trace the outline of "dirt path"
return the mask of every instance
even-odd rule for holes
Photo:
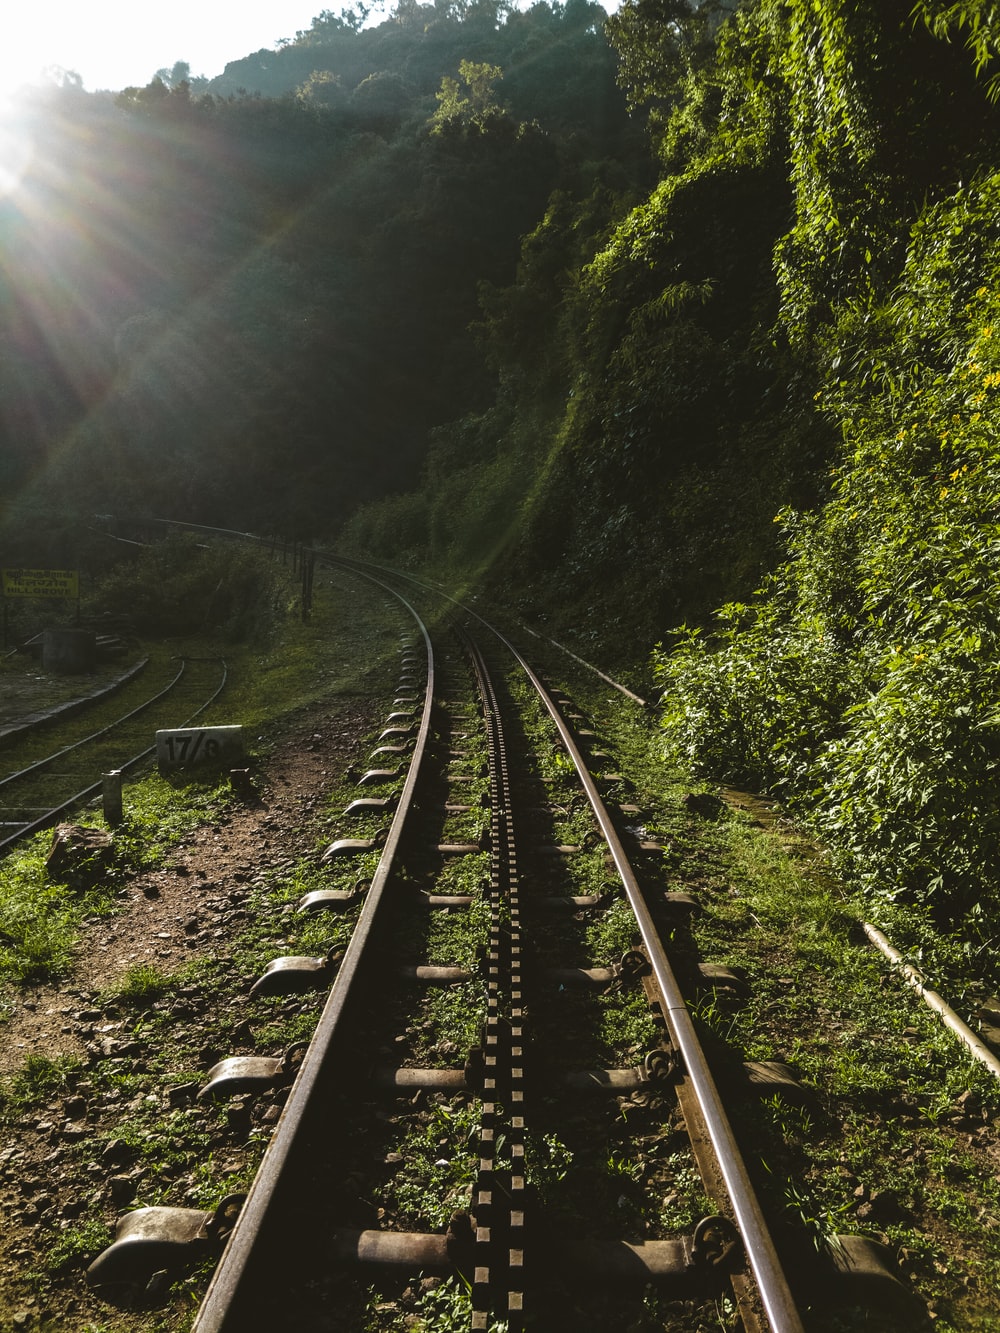
[[[245,924],[247,890],[315,849],[324,790],[357,756],[373,722],[369,700],[356,696],[293,716],[257,777],[259,799],[234,807],[215,823],[203,825],[175,848],[166,866],[137,876],[122,890],[120,912],[85,922],[72,974],[63,985],[25,991],[2,1033],[0,1073],[15,1074],[30,1056],[74,1056],[82,1073],[44,1107],[0,1131],[0,1208],[6,1219],[0,1242],[0,1328],[74,1330],[98,1316],[101,1329],[136,1329],[135,1316],[96,1305],[78,1271],[67,1283],[33,1282],[27,1275],[45,1267],[45,1253],[54,1232],[75,1226],[86,1199],[80,1163],[88,1141],[95,1144],[96,1161],[88,1169],[108,1217],[122,1210],[137,1185],[124,1186],[122,1169],[102,1156],[122,1108],[114,1098],[87,1095],[88,1067],[103,1059],[134,1056],[123,1015],[100,999],[132,968],[146,961],[167,975],[199,957],[224,958]],[[180,989],[176,997],[177,1029],[198,1027],[198,1001]],[[235,994],[229,1007],[239,1011],[246,998]]]

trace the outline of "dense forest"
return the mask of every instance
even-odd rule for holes
[[[986,0],[742,0],[627,0],[613,16],[586,0],[510,9],[496,0],[426,5],[401,0],[387,17],[325,11],[291,43],[233,61],[219,78],[189,80],[181,63],[144,87],[88,96],[70,81],[24,102],[16,140],[25,150],[0,202],[0,527],[5,563],[108,559],[93,514],[169,516],[325,541],[483,589],[619,664],[655,662],[666,746],[706,774],[777,792],[816,823],[846,871],[871,889],[971,915],[1000,890],[1000,607],[995,572],[1000,536],[1000,159],[1000,20]]]
[[[359,503],[415,483],[435,425],[489,405],[494,378],[468,328],[477,317],[479,284],[507,285],[514,279],[521,236],[535,227],[553,190],[611,174],[616,189],[637,190],[650,171],[644,138],[629,118],[603,31],[604,11],[583,0],[516,13],[495,4],[401,6],[375,27],[324,13],[289,46],[235,62],[213,84],[185,79],[181,61],[143,88],[89,96],[71,79],[25,100],[6,137],[27,159],[0,204],[4,262],[0,275],[0,483],[8,541],[19,511],[33,541],[39,514],[151,513],[304,537],[330,536]]]

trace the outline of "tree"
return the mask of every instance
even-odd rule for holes
[[[175,89],[185,82],[190,83],[190,63],[178,59],[171,68],[164,67],[158,70],[153,79],[159,79],[167,89]]]
[[[493,111],[500,111],[495,102],[493,85],[504,76],[500,66],[483,63],[478,63],[463,59],[459,66],[460,81],[448,76],[442,78],[441,89],[436,95],[439,105],[430,121],[434,132],[439,132],[451,122],[480,122]],[[462,95],[463,83],[467,96]]]
[[[1000,58],[1000,15],[991,0],[960,0],[956,3],[949,3],[945,0],[918,0],[913,12],[916,19],[922,19],[936,37],[950,41],[952,31],[966,33],[966,45],[973,55],[977,75],[993,69],[987,82],[987,94],[994,102],[1000,98],[1000,73],[996,72],[996,66]]]

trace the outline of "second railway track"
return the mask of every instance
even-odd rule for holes
[[[95,720],[96,708],[80,715],[71,727],[73,735],[53,747],[43,720],[31,733],[0,752],[0,852],[58,820],[101,791],[101,773],[116,770],[132,774],[154,754],[149,740],[157,728],[187,727],[219,697],[226,685],[227,667],[222,658],[201,659],[178,657],[134,677],[126,690],[102,703],[100,719]]]

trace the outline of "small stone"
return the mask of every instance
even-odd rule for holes
[[[158,1299],[165,1295],[170,1285],[170,1275],[167,1270],[160,1270],[152,1275],[145,1288],[146,1295],[152,1299]]]
[[[248,1101],[244,1099],[236,1099],[227,1105],[225,1114],[228,1127],[238,1133],[244,1132],[249,1128],[250,1120],[250,1107]]]
[[[169,1107],[175,1108],[185,1105],[196,1097],[199,1087],[199,1083],[195,1081],[169,1088],[167,1095]]]
[[[109,1180],[108,1184],[111,1201],[115,1206],[124,1206],[131,1202],[135,1196],[138,1183],[131,1177],[124,1175],[115,1175]]]
[[[105,1167],[110,1167],[130,1164],[135,1158],[137,1150],[120,1138],[109,1142],[101,1155],[101,1160]]]

